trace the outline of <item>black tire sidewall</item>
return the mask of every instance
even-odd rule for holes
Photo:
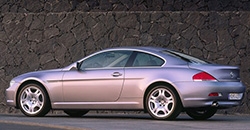
[[[89,110],[64,110],[65,113],[71,117],[81,117],[89,112]]]
[[[198,113],[198,111],[201,111],[195,108],[192,109],[192,108],[189,109],[187,109],[186,112],[189,116],[196,120],[205,120],[211,117],[217,112],[217,108],[207,108],[203,110],[205,112],[202,114]]]

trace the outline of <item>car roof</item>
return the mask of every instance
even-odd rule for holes
[[[106,50],[134,50],[141,51],[152,52],[157,53],[164,50],[170,50],[165,48],[160,47],[146,46],[129,46],[127,47],[117,47],[105,49]]]
[[[160,47],[146,46],[130,46],[128,47],[118,47],[105,49],[102,51],[106,51],[121,50],[125,50],[136,51],[149,53],[154,55],[158,55],[156,56],[160,57],[166,61],[164,62],[168,62],[168,65],[173,64],[173,65],[180,64],[186,64],[186,61],[182,60],[184,59],[176,58],[176,56],[170,55],[166,53],[161,53],[164,51],[173,51],[173,50],[165,48]],[[166,60],[167,59],[169,60]]]
[[[78,62],[82,62],[81,61],[96,54],[108,51],[117,51],[121,50],[136,51],[149,53],[154,55],[158,55],[157,56],[162,58],[163,60],[164,58],[165,63],[167,62],[169,66],[170,65],[183,64],[187,64],[186,62],[181,59],[175,57],[167,54],[165,53],[161,53],[164,51],[171,51],[171,49],[164,48],[160,47],[146,46],[128,46],[124,47],[119,47],[107,48],[100,51],[98,51],[87,56],[78,61]],[[66,68],[72,68],[70,67],[74,64],[72,64],[70,65],[64,68],[68,69]],[[165,67],[166,64],[165,64],[164,64]],[[167,59],[169,60],[166,60]]]

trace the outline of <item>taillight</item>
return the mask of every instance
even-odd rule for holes
[[[213,92],[211,93],[207,96],[214,97],[221,97],[222,95],[222,93],[217,92]]]
[[[199,73],[198,73],[193,76],[193,80],[196,81],[216,81],[216,79],[211,75],[205,72],[201,72]]]

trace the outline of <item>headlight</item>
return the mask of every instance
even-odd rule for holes
[[[10,81],[10,86],[14,85],[15,83],[15,81],[13,80]]]

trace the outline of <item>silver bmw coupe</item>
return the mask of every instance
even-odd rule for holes
[[[10,81],[10,86],[6,90],[6,96],[7,104],[21,110],[23,114],[33,117],[36,116],[45,116],[51,109],[56,110],[62,110],[70,116],[81,117],[90,110],[140,110],[149,113],[152,118],[157,119],[164,119],[171,120],[176,118],[180,113],[185,111],[192,119],[203,120],[208,119],[214,115],[218,109],[223,109],[233,107],[240,105],[244,95],[245,87],[240,79],[239,68],[234,66],[228,66],[215,64],[178,52],[164,48],[150,47],[120,47],[102,50],[86,57],[64,68],[59,69],[39,71],[27,73],[16,77]]]

